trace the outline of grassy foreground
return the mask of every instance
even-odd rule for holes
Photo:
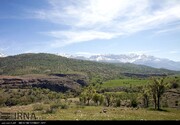
[[[164,110],[166,111],[156,111],[149,109],[142,109],[124,108],[120,107],[116,108],[111,107],[93,106],[84,106],[86,107],[78,106],[72,106],[67,109],[63,109],[57,108],[55,112],[53,113],[44,113],[44,110],[38,111],[33,110],[33,106],[36,104],[32,104],[30,105],[22,106],[4,107],[0,108],[0,111],[3,112],[28,112],[35,113],[38,118],[38,119],[47,120],[180,120],[180,110],[176,109],[168,108]],[[101,113],[101,112],[103,108],[107,108],[107,112],[105,113]],[[48,107],[48,104],[43,104],[44,108]]]

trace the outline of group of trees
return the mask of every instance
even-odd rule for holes
[[[84,88],[80,95],[80,100],[83,104],[88,105],[92,104],[101,105],[103,104],[107,106],[119,106],[123,105],[120,103],[124,102],[128,102],[129,100],[129,106],[135,107],[138,106],[138,102],[139,104],[141,99],[144,107],[146,108],[149,107],[150,100],[151,100],[152,98],[155,109],[160,110],[160,103],[161,98],[165,91],[169,86],[170,85],[166,82],[165,81],[165,77],[161,78],[153,78],[151,79],[151,83],[145,86],[138,92],[123,92],[125,91],[117,92],[110,92],[98,93],[93,85],[91,85],[87,87]],[[128,105],[127,103],[126,105]]]
[[[149,108],[150,99],[152,99],[153,100],[154,108],[158,110],[160,110],[161,102],[160,104],[163,93],[164,95],[165,90],[169,88],[170,86],[169,81],[168,83],[165,79],[167,78],[165,77],[159,77],[157,78],[151,78],[150,83],[147,85],[143,86],[141,93],[141,95],[143,103],[143,107],[147,108],[148,106]]]
[[[63,98],[63,94],[61,93],[54,92],[49,90],[50,89],[33,88],[31,89],[0,89],[0,106],[8,106],[21,105],[25,105],[30,104],[36,102],[44,102],[42,101],[50,102],[58,99]]]
[[[95,87],[91,85],[83,89],[82,93],[81,93],[79,98],[81,103],[83,103],[85,105],[95,105],[93,104],[98,105],[113,106],[117,107],[122,105],[121,104],[122,102],[126,102],[127,103],[129,101],[129,106],[131,106],[136,107],[137,105],[137,99],[138,93],[134,93],[120,92],[112,92],[98,93],[95,88]],[[124,104],[127,105],[128,105],[128,104]]]
[[[166,81],[165,83],[165,77],[161,78],[152,78],[152,82],[147,86],[144,86],[143,91],[142,89],[142,93],[143,99],[144,107],[149,107],[149,101],[151,97],[153,99],[154,107],[155,109],[160,110],[160,102],[161,98],[164,93],[166,89],[170,87],[170,83],[169,85]]]
[[[81,104],[86,105],[93,105],[116,106],[114,107],[122,106],[126,106],[137,107],[140,102],[141,99],[143,104],[143,105],[146,109],[148,107],[152,99],[154,106],[155,109],[160,110],[160,101],[162,96],[167,88],[170,87],[165,77],[161,78],[153,78],[151,79],[151,83],[145,86],[138,92],[131,91],[127,92],[126,91],[112,92],[103,92],[97,91],[98,85],[94,86],[93,81],[92,84],[88,86],[83,88],[81,93],[79,97]],[[7,106],[20,105],[29,104],[35,102],[43,101],[47,100],[48,101],[52,101],[57,99],[64,98],[62,93],[59,93],[48,90],[48,89],[33,88],[31,89],[11,89],[0,89],[0,106],[6,105]],[[98,77],[95,81],[97,80],[99,83],[99,87],[101,83],[101,81]]]
[[[84,88],[80,96],[80,101],[84,104],[90,105],[90,101],[93,100],[97,105],[102,104],[102,103],[104,99],[103,95],[102,94],[98,94],[93,86],[89,86],[85,88]]]

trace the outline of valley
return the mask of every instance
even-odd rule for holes
[[[119,124],[119,120],[125,122],[129,121],[133,124],[137,121],[143,122],[146,121],[165,121],[166,124],[169,121],[180,122],[180,34],[180,0],[0,0],[0,124],[6,125],[25,124],[54,124],[50,122],[77,121],[94,121],[102,121],[109,124],[108,121],[114,121]]]
[[[35,113],[40,119],[47,120],[179,120],[180,114],[179,110],[180,94],[180,72],[166,69],[158,69],[146,66],[126,63],[108,63],[87,61],[85,60],[71,59],[51,54],[41,53],[36,54],[30,53],[28,54],[23,54],[14,56],[2,57],[0,59],[0,108],[1,112],[7,112],[14,113],[18,112]],[[154,90],[158,88],[158,86],[162,88],[159,91],[160,96],[157,96]]]

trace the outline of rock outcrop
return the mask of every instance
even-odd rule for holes
[[[3,88],[24,88],[37,87],[50,89],[50,90],[58,92],[63,92],[70,91],[74,92],[79,90],[82,86],[86,86],[88,83],[87,84],[88,79],[86,76],[77,74],[53,74],[49,75],[35,75],[17,76],[0,76],[0,87]]]

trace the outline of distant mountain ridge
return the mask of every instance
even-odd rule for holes
[[[116,77],[124,76],[124,73],[143,74],[175,74],[180,72],[170,70],[153,68],[147,66],[128,63],[108,63],[92,61],[83,60],[75,59],[67,58],[53,54],[43,53],[25,53],[27,54],[22,54],[13,56],[9,56],[2,58],[0,58],[0,75],[15,75],[36,74],[50,74],[54,73],[61,74],[81,74],[89,76],[91,78],[99,76],[106,80],[109,79],[118,78]]]
[[[112,54],[102,55],[94,55],[89,57],[79,56],[65,55],[65,54],[61,56],[64,56],[68,58],[71,58],[83,60],[87,60],[99,62],[116,63],[127,63],[138,64],[152,67],[157,68],[164,68],[166,69],[180,71],[180,62],[176,62],[171,60],[162,58],[158,58],[156,57],[143,54],[124,54],[116,55]]]

